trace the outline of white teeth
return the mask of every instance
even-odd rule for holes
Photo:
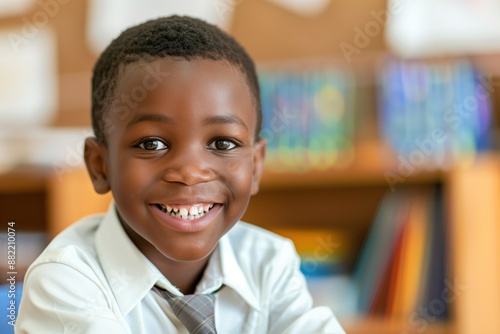
[[[183,207],[179,209],[166,204],[160,204],[162,210],[171,216],[182,219],[191,220],[200,218],[204,216],[215,204],[208,204],[192,206],[188,208]]]
[[[184,208],[181,208],[179,211],[179,216],[180,214],[181,218],[187,218],[188,216],[188,210]]]

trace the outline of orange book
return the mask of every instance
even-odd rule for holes
[[[428,222],[428,209],[424,195],[418,195],[413,202],[411,207],[406,229],[402,242],[402,252],[399,266],[398,277],[394,299],[392,316],[398,318],[402,318],[406,317],[414,311],[418,300],[421,286],[422,270],[423,272],[426,245],[427,241],[426,239]]]
[[[395,235],[396,242],[392,253],[390,262],[383,279],[381,286],[377,292],[374,304],[372,308],[374,310],[369,314],[387,316],[390,314],[391,305],[393,298],[397,275],[397,271],[399,267],[399,263],[401,255],[401,248],[403,235],[405,228],[407,218],[408,220],[408,215],[410,200],[405,198],[401,204],[396,208],[397,210],[393,217],[396,221],[394,226],[399,226],[400,230]]]

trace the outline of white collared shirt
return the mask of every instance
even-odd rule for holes
[[[113,204],[106,215],[88,217],[76,223],[57,236],[37,260],[31,265],[25,278],[23,296],[15,329],[17,333],[90,333],[94,334],[123,333],[137,334],[150,333],[189,333],[174,315],[168,303],[151,289],[155,284],[177,295],[181,294],[135,246],[122,228]],[[216,295],[215,316],[216,327],[219,334],[249,333],[303,334],[318,333],[345,334],[330,309],[323,307],[312,308],[312,301],[303,276],[299,270],[299,257],[290,241],[259,228],[239,221],[219,242],[196,289],[196,293],[208,293],[223,287]]]

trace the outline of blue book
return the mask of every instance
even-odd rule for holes
[[[387,194],[382,201],[367,237],[358,261],[353,272],[353,283],[357,290],[358,297],[357,302],[357,309],[359,313],[364,314],[368,313],[373,303],[378,290],[382,284],[382,281],[390,265],[398,239],[401,235],[406,220],[401,218],[406,216],[411,204],[406,194],[401,192]]]

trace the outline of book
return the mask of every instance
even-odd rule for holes
[[[371,227],[360,255],[353,272],[353,281],[358,293],[357,311],[362,314],[367,314],[372,307],[377,291],[383,283],[383,279],[386,271],[389,270],[392,257],[404,224],[404,219],[395,219],[398,207],[402,210],[407,209],[407,202],[404,195],[392,193],[388,193],[382,200]]]
[[[304,172],[312,170],[323,170],[340,166],[345,166],[344,156],[352,156],[356,120],[354,104],[356,90],[354,76],[348,72],[330,65],[326,65],[313,68],[290,67],[286,68],[259,68],[259,79],[261,90],[261,95],[263,118],[262,130],[260,135],[266,139],[268,144],[267,166],[270,170],[283,171]]]

